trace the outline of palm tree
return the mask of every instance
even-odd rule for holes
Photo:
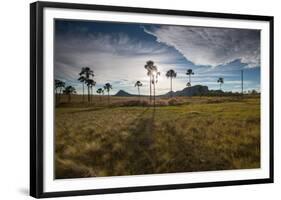
[[[85,76],[81,75],[78,79],[82,84],[83,90],[83,103],[84,101],[84,85],[87,79],[86,80]],[[79,74],[80,74],[80,73],[79,72]]]
[[[109,97],[109,93],[112,88],[112,85],[110,83],[106,83],[104,86],[104,90],[106,90],[108,94],[108,105],[110,101]]]
[[[62,89],[65,88],[65,82],[64,82],[60,80],[55,80],[55,89],[56,99],[57,103],[59,103],[61,94],[62,94]]]
[[[135,87],[138,87],[138,92],[139,98],[140,100],[140,90],[139,86],[140,88],[143,84],[139,81],[138,80],[135,84]]]
[[[216,81],[220,84],[220,89],[221,91],[221,86],[224,82],[224,79],[222,77],[218,77],[220,78]]]
[[[101,100],[101,94],[104,94],[104,90],[101,88],[100,88],[96,91],[100,96],[100,102]]]
[[[241,73],[241,93],[243,97],[243,92],[244,94],[243,90],[243,86],[244,78],[243,79],[244,72],[242,68]]]
[[[170,97],[172,97],[172,79],[176,77],[177,75],[177,73],[173,70],[171,69],[166,72],[166,77],[169,78],[170,78]]]
[[[92,79],[87,79],[86,82],[87,87],[89,88],[90,94],[90,103],[92,100],[92,96],[93,92],[92,91],[92,87],[95,86],[96,82]]]
[[[68,95],[68,101],[70,104],[71,100],[71,94],[75,94],[76,93],[76,89],[72,86],[69,86],[65,87],[65,88],[63,92],[64,94]]]
[[[147,75],[148,75],[150,79],[149,83],[150,89],[150,102],[151,104],[152,96],[152,86],[151,88],[152,80],[152,70],[154,66],[154,62],[150,60],[148,61],[147,61],[145,66],[144,67],[147,71]]]
[[[81,72],[79,74],[81,77],[83,74],[87,82],[88,79],[90,79],[90,77],[94,77],[94,72],[88,67],[83,67],[81,70]],[[91,99],[90,98],[90,89],[91,89],[89,85],[87,83],[88,89],[88,101],[89,103]]]
[[[186,73],[186,75],[190,76],[189,77],[189,82],[187,84],[188,87],[192,86],[191,85],[191,75],[194,75],[194,71],[193,73],[192,69],[188,69]]]
[[[153,97],[154,101],[154,108],[155,106],[155,86],[158,81],[158,76],[160,76],[160,72],[158,71],[157,66],[154,66],[153,64],[151,72],[152,76],[152,80],[151,82],[153,85],[153,95],[154,99]]]

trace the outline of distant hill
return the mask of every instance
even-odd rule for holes
[[[187,87],[182,90],[174,92],[172,91],[173,92],[169,92],[163,95],[164,96],[170,96],[171,94],[172,93],[172,96],[193,96],[202,95],[206,95],[210,92],[207,86],[198,85],[194,85],[196,86]]]
[[[129,93],[124,91],[124,90],[120,90],[114,95],[117,96],[126,97],[131,96],[135,96]]]
[[[194,85],[196,86],[187,87],[182,90],[181,90],[174,92],[173,91],[162,95],[158,95],[158,97],[170,97],[172,92],[172,96],[176,97],[177,96],[198,96],[203,95],[201,96],[208,95],[227,95],[227,93],[226,93],[221,90],[210,90],[209,91],[208,86],[198,85]],[[139,95],[131,94],[123,90],[119,90],[115,95],[115,96],[124,97],[132,97],[137,96]],[[143,96],[148,96],[146,95],[140,95]],[[234,93],[229,93],[232,94]]]

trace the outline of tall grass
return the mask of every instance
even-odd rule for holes
[[[55,145],[55,170],[56,178],[67,178],[101,176],[111,176],[181,172],[258,168],[260,168],[260,106],[259,97],[239,99],[225,98],[220,99],[215,97],[203,98],[178,98],[171,105],[168,99],[158,99],[158,107],[154,108],[127,102],[133,100],[122,101],[117,105],[113,105],[108,107],[100,105],[89,108],[70,106],[56,108]],[[165,106],[161,105],[160,101],[165,102]]]

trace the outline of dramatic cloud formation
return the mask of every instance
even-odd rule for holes
[[[174,90],[181,90],[185,87],[188,80],[186,73],[186,69],[191,69],[196,73],[192,78],[193,85],[199,84],[206,85],[211,89],[218,89],[217,78],[224,77],[225,81],[223,89],[230,91],[239,91],[241,69],[245,70],[245,89],[255,89],[259,90],[260,75],[259,60],[260,55],[259,40],[259,31],[251,30],[202,28],[170,26],[132,24],[126,24],[98,22],[90,22],[68,21],[58,20],[55,25],[56,29],[55,42],[55,59],[54,63],[55,73],[55,78],[63,81],[75,87],[79,94],[82,92],[82,85],[77,79],[82,67],[88,66],[94,71],[95,75],[94,79],[97,83],[96,88],[102,87],[105,83],[110,82],[113,86],[112,95],[121,89],[131,93],[137,93],[134,83],[139,80],[144,84],[141,90],[142,94],[149,94],[149,78],[144,67],[145,63],[149,60],[153,60],[161,73],[157,87],[157,94],[163,94],[169,91],[169,81],[165,76],[166,71],[173,69],[177,72],[177,76],[173,81],[173,86]]]
[[[113,93],[118,91],[120,89],[125,89],[129,92],[136,92],[134,87],[133,87],[136,80],[140,80],[144,85],[148,85],[149,78],[146,75],[146,70],[143,68],[147,60],[152,60],[158,65],[158,69],[164,71],[168,66],[164,63],[175,62],[179,57],[168,51],[168,48],[160,45],[152,45],[148,42],[142,41],[142,42],[134,40],[128,37],[128,35],[119,33],[117,34],[90,34],[85,37],[84,35],[69,35],[57,36],[56,40],[55,57],[55,73],[57,78],[75,85],[75,86],[80,87],[77,77],[82,67],[88,66],[94,70],[95,76],[94,78],[97,83],[97,87],[102,87],[104,83],[109,82],[114,83],[115,86],[118,80],[118,88],[114,87]],[[148,92],[148,88],[144,88],[144,92]],[[162,83],[166,86],[166,81]]]
[[[240,59],[242,63],[246,63],[250,67],[256,67],[260,65],[260,32],[256,30],[249,30],[218,28],[185,27],[181,26],[161,26],[159,27],[154,27],[150,29],[144,28],[144,31],[156,37],[158,42],[164,43],[175,48],[187,59],[198,65],[209,65],[214,66],[226,64],[235,60]]]

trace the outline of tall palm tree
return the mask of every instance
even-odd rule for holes
[[[84,101],[84,85],[87,79],[84,77],[86,76],[80,75],[81,76],[77,79],[82,83],[83,93],[83,103]],[[79,74],[80,74],[80,73],[79,72]]]
[[[158,81],[158,76],[160,76],[160,72],[158,71],[157,66],[153,65],[152,68],[151,72],[152,74],[152,79],[151,83],[153,84],[153,92],[154,106],[155,108],[155,86]]]
[[[112,88],[112,85],[110,83],[106,83],[104,86],[104,90],[106,90],[108,94],[108,105],[110,101],[110,98],[109,93]]]
[[[98,93],[100,97],[100,102],[101,100],[101,94],[104,94],[104,90],[101,88],[99,88],[96,92]]]
[[[173,70],[171,69],[166,72],[166,77],[169,78],[170,78],[170,97],[172,97],[172,79],[176,77],[177,75],[177,73]]]
[[[84,75],[84,76],[86,80],[86,81],[92,77],[94,77],[94,73],[93,70],[92,70],[88,67],[84,67],[80,70],[82,71],[78,74],[81,76]],[[90,85],[87,84],[88,90],[88,102],[92,101],[91,100],[90,95],[90,89],[91,91]]]
[[[71,100],[71,95],[76,93],[76,89],[72,86],[69,86],[65,87],[65,88],[63,92],[64,94],[68,95],[68,101],[70,104]]]
[[[186,73],[186,75],[190,76],[189,77],[189,82],[187,84],[188,87],[192,86],[191,85],[191,75],[194,75],[194,71],[193,73],[192,69],[188,69]]]
[[[143,84],[139,81],[138,80],[135,84],[135,88],[136,86],[138,88],[138,92],[139,98],[140,100],[140,88]]]
[[[243,85],[244,81],[244,72],[242,68],[241,73],[241,92],[242,96],[244,92],[243,91],[243,87],[244,83]]]
[[[224,82],[224,79],[222,77],[218,77],[220,78],[216,81],[220,84],[220,89],[221,91],[221,86]]]
[[[150,102],[151,104],[152,96],[152,86],[151,88],[152,80],[152,70],[154,66],[154,62],[150,60],[148,61],[147,61],[144,67],[147,71],[147,75],[148,75],[150,79],[149,83],[150,89]]]
[[[62,94],[62,89],[65,88],[65,82],[64,82],[60,80],[57,80],[56,78],[55,83],[55,89],[56,99],[57,103],[59,103],[61,94]]]
[[[94,85],[95,87],[96,83],[93,79],[87,79],[86,82],[87,87],[89,88],[90,94],[90,101],[91,103],[92,99],[93,90],[92,89]]]

